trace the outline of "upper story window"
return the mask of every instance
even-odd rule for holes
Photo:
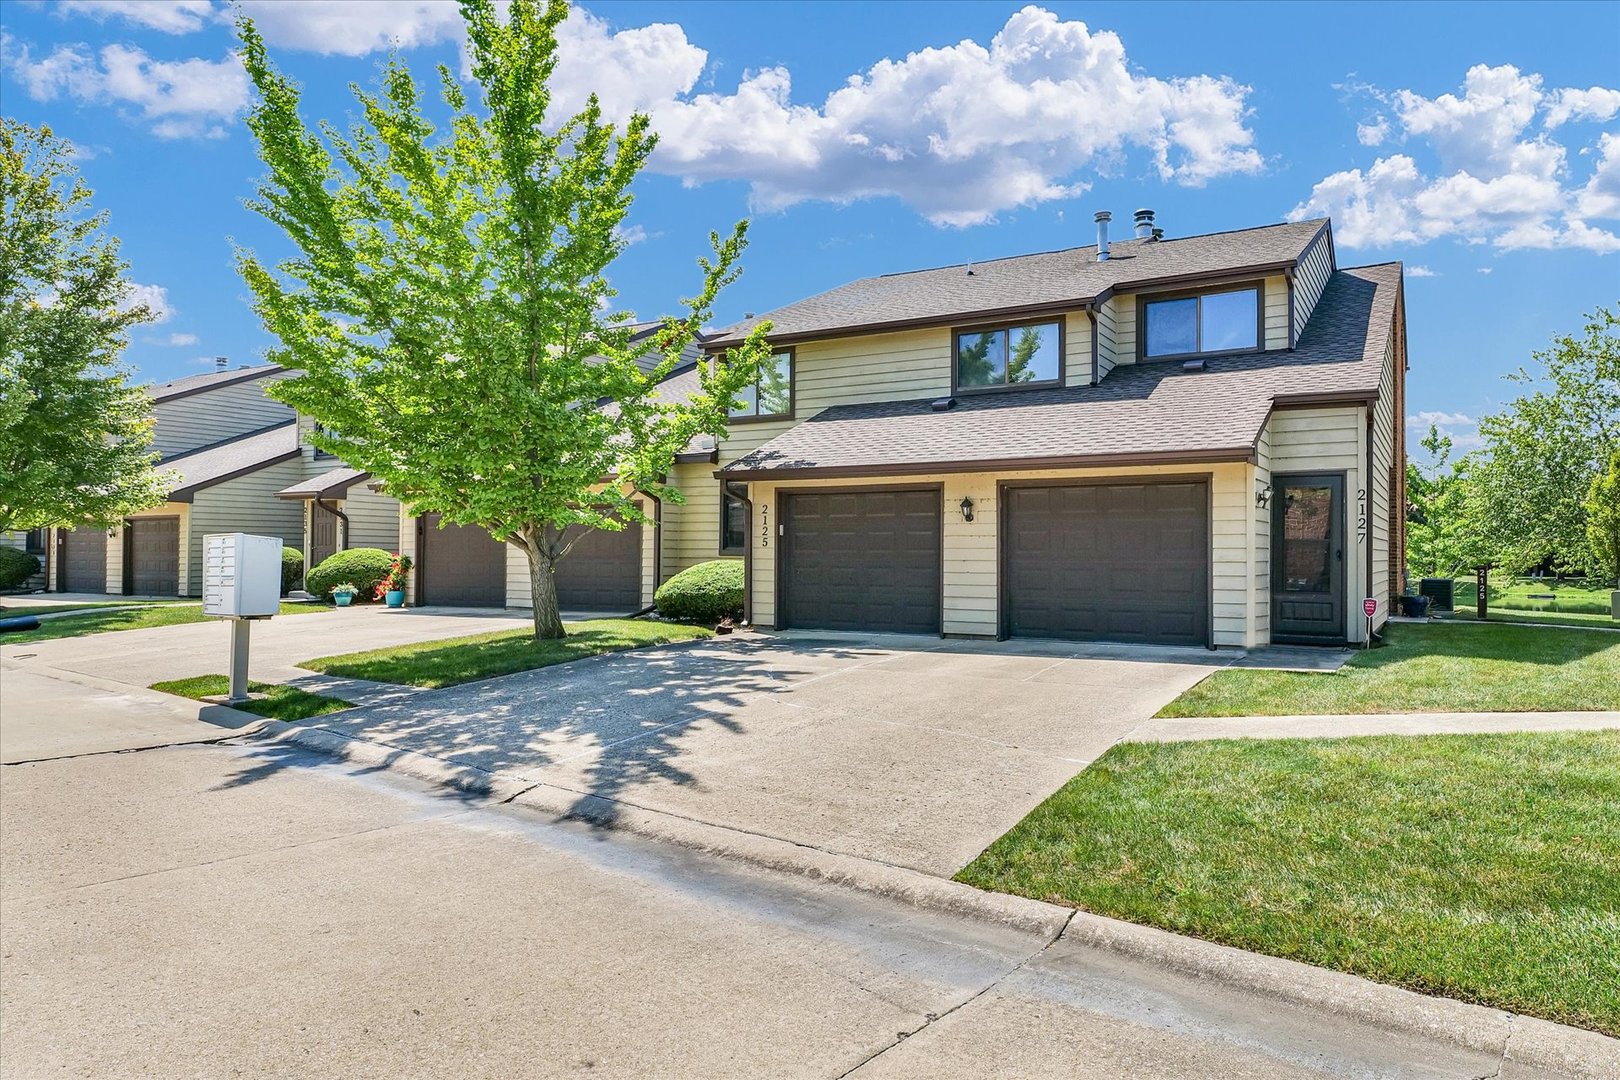
[[[783,349],[775,352],[763,366],[758,381],[740,391],[728,413],[734,419],[788,417],[793,414],[793,367],[794,355],[792,349]]]
[[[1147,301],[1143,305],[1143,357],[1151,359],[1166,358],[1204,353],[1250,351],[1258,348],[1260,337],[1260,297],[1258,288],[1252,286],[1239,289]]]
[[[955,384],[958,390],[985,389],[1056,384],[1060,381],[1061,349],[1060,328],[1058,322],[1042,322],[959,332],[956,336]]]

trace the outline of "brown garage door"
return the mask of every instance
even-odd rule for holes
[[[177,517],[133,520],[127,526],[126,555],[128,560],[125,578],[126,590],[136,595],[171,596],[178,595],[179,533]]]
[[[919,489],[800,493],[783,496],[781,507],[782,536],[779,557],[779,626],[827,629],[938,633],[941,627],[941,492],[936,489]]]
[[[641,608],[641,548],[642,534],[640,525],[630,525],[618,532],[596,529],[586,530],[556,567],[556,582],[559,607],[564,610],[630,613]]]
[[[420,568],[420,588],[416,603],[450,606],[504,607],[506,603],[506,545],[493,539],[488,532],[475,526],[438,527],[439,515],[430,513],[418,520],[418,561]]]
[[[107,592],[106,532],[99,528],[79,528],[61,533],[58,587],[60,591],[102,593]]]
[[[1115,642],[1205,645],[1209,634],[1209,517],[1207,484],[1201,480],[1157,483],[1011,487],[1004,489],[1003,581],[1006,631],[1011,635]]]

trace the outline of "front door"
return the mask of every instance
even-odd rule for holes
[[[318,504],[311,503],[311,525],[308,558],[309,568],[318,567],[321,562],[335,554],[338,548],[337,535],[337,516]]]
[[[1342,474],[1274,477],[1272,576],[1272,635],[1274,639],[1314,642],[1345,641],[1344,482]]]

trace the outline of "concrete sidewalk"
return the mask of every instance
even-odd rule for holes
[[[1227,739],[1323,738],[1380,735],[1479,734],[1514,732],[1581,731],[1620,729],[1620,712],[1460,712],[1452,713],[1430,713],[1172,718],[1157,718],[1146,721],[1125,736],[1122,742],[1162,742]]]

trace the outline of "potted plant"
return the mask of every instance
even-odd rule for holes
[[[392,564],[388,573],[377,585],[373,599],[384,599],[388,608],[401,608],[404,603],[407,575],[413,565],[411,558],[395,552],[392,556]]]
[[[330,591],[337,606],[349,606],[359,591],[355,585],[346,581],[333,586]]]

